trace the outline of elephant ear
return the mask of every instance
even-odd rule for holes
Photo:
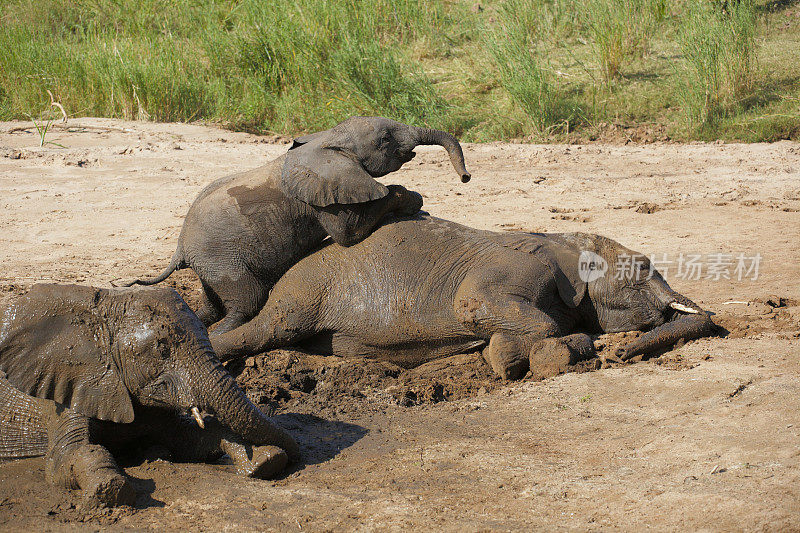
[[[581,275],[581,262],[583,258],[580,252],[568,244],[560,242],[556,236],[550,235],[542,244],[536,256],[547,265],[554,277],[559,295],[566,304],[573,308],[578,307],[586,294],[588,279]]]
[[[548,268],[554,277],[559,295],[566,304],[573,308],[579,305],[585,294],[588,283],[581,278],[580,271],[580,254],[569,244],[561,242],[557,235],[536,233],[527,233],[519,234],[513,233],[501,235],[499,240],[503,246],[532,255],[543,262]]]
[[[335,204],[350,204],[367,202],[385,197],[389,192],[387,187],[373,179],[361,166],[358,162],[344,152],[333,147],[327,146],[317,134],[312,134],[310,141],[293,146],[287,153],[282,170],[281,181],[281,189],[287,195],[317,207],[325,207]],[[296,143],[305,138],[299,138]]]
[[[122,381],[120,372],[113,359],[104,322],[81,302],[71,301],[69,306],[53,305],[53,299],[37,298],[35,287],[25,298],[25,302],[5,317],[13,316],[10,326],[0,345],[0,372],[4,372],[8,381],[17,389],[31,396],[51,400],[64,405],[88,417],[120,423],[131,423],[135,417],[129,392]],[[66,287],[58,287],[62,292]]]

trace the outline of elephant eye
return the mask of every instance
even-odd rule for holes
[[[170,357],[170,344],[168,339],[162,338],[158,338],[155,343],[155,351],[162,359],[166,359]]]
[[[161,375],[147,387],[147,396],[149,400],[149,404],[155,404],[170,405],[174,404],[177,397],[177,389],[174,382],[166,375]]]

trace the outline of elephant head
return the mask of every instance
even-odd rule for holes
[[[713,326],[708,314],[692,301],[671,288],[645,255],[635,252],[602,235],[578,234],[551,235],[546,245],[547,253],[561,298],[571,307],[577,308],[588,330],[607,332],[646,331],[652,332],[626,348],[625,357],[673,344],[682,338],[687,340],[709,335]]]
[[[243,439],[255,445],[270,444],[283,448],[290,457],[298,458],[298,449],[291,437],[275,426],[253,405],[219,361],[212,349],[205,328],[176,292],[168,287],[131,290],[108,290],[82,286],[39,284],[7,308],[0,323],[0,369],[17,389],[29,395],[56,401],[88,417],[121,423],[133,423],[138,405],[191,413],[202,427],[199,410],[210,412]]]
[[[281,187],[286,194],[317,207],[326,207],[330,205],[360,203],[378,199],[388,195],[388,189],[373,179],[395,171],[415,156],[414,148],[420,145],[441,145],[447,150],[454,168],[464,182],[469,181],[471,176],[465,167],[462,149],[455,137],[443,131],[421,128],[378,117],[351,117],[333,128],[301,137],[294,140],[286,156],[281,175]]]

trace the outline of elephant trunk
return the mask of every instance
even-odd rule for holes
[[[626,360],[637,355],[649,353],[662,349],[669,348],[681,340],[686,341],[708,336],[714,333],[715,326],[708,315],[703,313],[692,315],[682,316],[661,325],[642,335],[619,350],[618,355],[621,359]]]
[[[244,440],[254,445],[274,445],[284,449],[291,460],[296,461],[300,458],[299,447],[291,436],[273,424],[249,399],[212,352],[207,355],[212,368],[201,373],[206,377],[198,381],[199,385],[195,393],[203,408],[213,413],[221,423],[227,426]],[[209,369],[207,364],[196,367]]]
[[[458,140],[453,136],[443,131],[425,128],[414,128],[414,138],[416,145],[439,145],[445,148],[449,155],[453,167],[460,176],[463,183],[468,182],[471,178],[471,174],[466,170],[463,152]]]
[[[650,288],[668,316],[669,320],[639,337],[619,350],[618,356],[625,360],[640,354],[644,354],[670,347],[681,340],[686,341],[712,335],[715,329],[714,324],[707,313],[693,301],[672,289],[660,275],[656,275],[650,281]]]
[[[0,459],[29,457],[46,455],[48,447],[48,440],[46,405],[52,404],[46,400],[31,397],[16,389],[5,378],[4,372],[0,371]]]

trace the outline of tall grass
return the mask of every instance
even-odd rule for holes
[[[537,135],[543,136],[559,128],[568,130],[570,121],[575,115],[574,105],[564,94],[553,68],[547,59],[546,47],[547,35],[559,22],[558,16],[545,16],[553,13],[540,0],[506,0],[498,9],[499,20],[497,25],[485,33],[485,41],[491,53],[500,76],[500,83],[530,119]]]
[[[713,125],[723,117],[734,112],[736,107],[750,92],[754,85],[755,31],[756,16],[752,0],[741,0],[727,3],[725,8],[714,2],[694,1],[686,23],[680,35],[680,42],[684,58],[681,80],[680,93],[687,122],[691,128],[703,129]]]
[[[479,9],[473,0],[193,0],[0,0],[0,119],[24,118],[48,108],[50,90],[71,115],[94,115],[165,121],[214,120],[235,129],[296,133],[326,128],[352,114],[382,115],[412,123],[446,129],[468,140],[534,136],[544,140],[569,134],[592,135],[601,123],[666,122],[673,137],[741,136],[737,121],[750,121],[747,140],[797,135],[790,104],[800,97],[800,64],[772,59],[771,68],[754,68],[762,53],[754,46],[756,34],[770,40],[773,52],[800,41],[800,27],[779,46],[779,36],[760,31],[756,20],[783,23],[780,12],[772,16],[764,5],[772,0],[730,0],[723,7],[717,0],[485,0]],[[791,10],[791,4],[772,3],[770,9]],[[779,65],[780,79],[769,76]]]
[[[409,59],[400,43],[422,38],[437,46],[446,37],[433,26],[447,24],[442,2],[419,2],[408,0],[299,0],[288,4],[255,0],[190,2],[97,0],[38,2],[27,0],[5,7],[0,37],[5,52],[0,55],[0,84],[15,88],[3,91],[0,114],[16,116],[28,109],[40,108],[45,89],[51,89],[71,112],[161,120],[223,119],[237,127],[289,131],[325,128],[352,113],[376,114],[416,123],[443,126],[448,105],[418,64]]]
[[[231,58],[240,75],[253,79],[255,90],[261,91],[267,114],[272,116],[280,129],[293,129],[308,123],[329,126],[338,118],[349,113],[380,114],[407,121],[440,125],[447,103],[434,89],[431,81],[417,64],[402,55],[401,42],[425,37],[440,38],[432,33],[430,24],[443,23],[445,16],[440,3],[380,0],[344,2],[333,0],[304,0],[291,3],[260,2],[252,0],[241,5],[244,14],[237,32],[223,53]],[[273,100],[276,95],[295,102],[297,93],[302,93],[304,110],[294,116]]]
[[[648,51],[649,41],[658,24],[664,19],[667,13],[667,0],[587,0],[583,18],[593,45],[595,55],[606,83],[616,78],[627,60],[632,57],[640,57]]]

